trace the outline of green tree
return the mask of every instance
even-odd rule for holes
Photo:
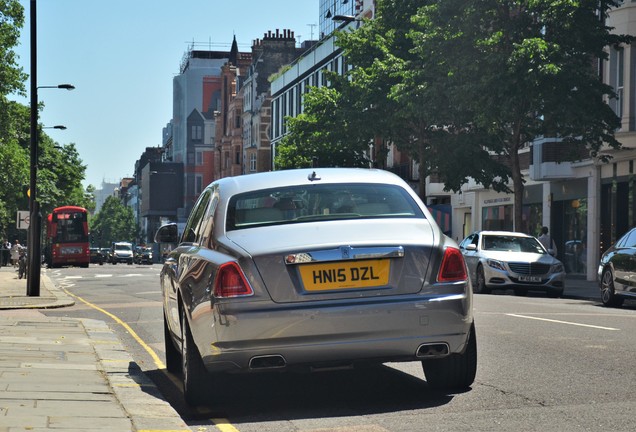
[[[28,156],[23,148],[14,141],[0,143],[0,173],[2,173],[2,182],[0,182],[0,240],[8,238],[12,239],[18,236],[15,226],[17,210],[28,210],[28,199],[25,193],[28,182]]]
[[[4,179],[0,184],[0,238],[16,237],[15,224],[16,211],[21,209],[24,198],[22,185],[26,183],[28,170],[28,156],[20,145],[21,140],[25,137],[24,129],[17,127],[12,120],[24,107],[7,99],[8,95],[13,93],[24,94],[24,83],[26,76],[18,65],[14,48],[18,45],[20,30],[24,23],[24,11],[18,0],[5,0],[0,3],[0,171]],[[25,135],[28,140],[28,127]]]
[[[107,247],[114,241],[133,241],[137,239],[139,230],[135,222],[134,215],[131,207],[124,206],[120,200],[113,196],[109,196],[105,201],[99,212],[95,214],[91,221],[90,229],[92,233],[101,233],[100,247]]]
[[[411,21],[416,27],[409,35],[415,43],[417,57],[430,60],[426,64],[436,63],[438,69],[447,79],[447,90],[451,104],[460,112],[469,114],[465,121],[455,124],[455,128],[474,130],[488,139],[477,141],[498,158],[492,159],[510,171],[514,196],[515,228],[521,227],[524,183],[519,156],[521,149],[540,137],[553,137],[566,142],[570,151],[565,160],[576,160],[588,155],[601,157],[598,152],[602,146],[621,147],[613,133],[620,126],[619,119],[605,101],[616,96],[613,89],[600,80],[598,62],[607,59],[607,48],[631,42],[632,36],[613,34],[604,22],[609,10],[619,5],[621,1],[571,0],[538,0],[530,1],[508,0],[445,0],[435,2],[418,10]],[[414,82],[420,79],[421,71],[414,70],[412,75]]]
[[[85,177],[86,165],[82,162],[74,143],[60,146],[45,134],[40,134],[40,148],[38,178],[38,197],[43,212],[49,213],[55,207],[66,205],[74,205],[83,207],[91,211],[95,208],[94,196],[84,189],[81,182]]]
[[[377,0],[376,18],[362,24],[357,30],[339,32],[337,42],[351,68],[344,79],[330,78],[331,95],[325,90],[311,89],[317,100],[305,106],[305,115],[294,124],[290,120],[290,136],[285,139],[295,143],[296,153],[310,137],[294,134],[308,130],[313,137],[326,134],[317,128],[323,124],[354,141],[369,139],[369,134],[384,138],[419,161],[420,172],[420,195],[425,199],[424,178],[434,172],[438,173],[447,190],[458,190],[471,178],[487,188],[515,193],[515,226],[520,227],[524,186],[518,151],[540,137],[555,137],[570,144],[572,160],[580,156],[582,148],[595,157],[602,145],[621,146],[613,135],[619,120],[604,100],[615,96],[613,90],[599,79],[597,62],[607,58],[606,47],[631,42],[630,36],[612,34],[603,21],[609,10],[618,5],[620,1],[570,0]]]
[[[333,167],[339,166],[358,167],[368,166],[369,162],[366,153],[368,149],[370,136],[355,135],[347,132],[351,127],[347,118],[350,111],[344,107],[354,108],[353,99],[347,98],[348,94],[329,87],[313,88],[304,98],[305,112],[296,117],[290,117],[286,119],[290,133],[283,138],[277,148],[276,169],[287,169],[312,166]],[[332,79],[339,79],[334,75]]]
[[[457,127],[453,124],[462,124],[469,115],[453,107],[446,90],[447,79],[440,67],[428,58],[420,56],[416,51],[416,44],[411,35],[417,28],[412,19],[419,7],[428,3],[419,0],[377,2],[376,17],[366,22],[354,31],[345,30],[337,34],[337,43],[343,50],[347,63],[352,66],[344,78],[328,72],[330,90],[314,87],[304,98],[312,102],[305,105],[304,114],[295,119],[288,119],[289,134],[282,140],[295,143],[292,155],[285,154],[289,160],[302,153],[308,142],[322,144],[324,153],[330,151],[322,140],[311,140],[318,135],[337,134],[345,138],[340,141],[357,143],[353,151],[357,153],[368,149],[371,142],[378,138],[397,147],[419,162],[420,196],[426,198],[425,178],[433,172],[438,172],[449,189],[457,190],[470,177],[498,190],[504,190],[509,172],[493,161],[486,149],[477,144],[486,137],[473,128]],[[377,163],[380,168],[385,167],[380,153]],[[331,98],[324,97],[332,90]]]
[[[0,2],[0,97],[4,98],[11,93],[24,93],[24,83],[26,77],[21,67],[19,67],[14,49],[19,43],[20,30],[23,26],[24,22],[24,10],[18,0],[4,0]]]

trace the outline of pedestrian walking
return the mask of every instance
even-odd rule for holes
[[[0,266],[6,266],[9,264],[10,258],[10,252],[11,244],[10,242],[6,240],[2,240],[0,243]]]
[[[544,225],[541,229],[541,234],[538,238],[539,241],[550,254],[550,255],[555,256],[557,255],[557,249],[556,245],[554,241],[549,234],[549,229]]]
[[[13,267],[17,267],[19,258],[20,258],[20,253],[23,248],[20,244],[19,240],[15,240],[15,241],[10,251],[11,257],[11,262],[13,266]]]

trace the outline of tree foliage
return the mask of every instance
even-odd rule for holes
[[[573,0],[482,0],[476,1],[445,0],[434,2],[418,10],[411,21],[415,27],[410,34],[420,58],[443,59],[441,70],[447,81],[453,106],[469,115],[462,127],[468,126],[486,134],[485,149],[498,156],[497,163],[510,170],[515,201],[515,227],[521,227],[522,203],[524,184],[518,152],[538,138],[553,137],[567,143],[571,151],[563,159],[576,160],[584,150],[597,157],[602,146],[621,147],[613,132],[620,126],[619,119],[605,101],[616,96],[613,89],[602,81],[599,75],[599,61],[607,59],[606,48],[632,42],[631,36],[612,34],[605,24],[608,10],[619,5],[619,1]],[[420,72],[414,74],[416,81]]]
[[[99,239],[99,247],[105,247],[110,246],[111,242],[118,241],[128,241],[132,242],[138,238],[138,228],[135,221],[133,212],[131,207],[125,205],[117,198],[113,196],[109,196],[105,201],[99,212],[91,219],[90,228],[93,234],[98,233],[95,239]]]
[[[350,98],[346,92],[337,90],[331,87],[320,87],[307,94],[304,100],[306,111],[295,117],[290,117],[286,119],[290,134],[283,138],[277,148],[276,169],[286,169],[315,166],[332,167],[342,166],[353,167],[361,167],[368,166],[369,162],[366,151],[368,150],[370,136],[348,134],[352,126],[349,114],[356,105],[354,98]],[[332,75],[332,79],[337,80],[342,78]]]
[[[3,174],[4,181],[0,183],[0,237],[16,238],[20,236],[15,227],[17,210],[28,210],[29,201],[26,192],[30,183],[30,117],[29,108],[17,102],[5,100],[4,116],[6,123],[2,124],[3,133],[0,137],[0,170]],[[86,166],[82,162],[74,144],[61,146],[44,133],[41,128],[38,134],[39,147],[36,194],[43,218],[56,207],[67,205],[77,205],[92,210],[95,206],[94,197],[90,191],[84,190],[81,182],[85,177]]]
[[[15,226],[17,210],[28,210],[28,198],[26,194],[30,181],[30,107],[11,100],[7,97],[12,94],[24,95],[24,83],[27,76],[18,65],[14,49],[18,42],[20,31],[24,23],[24,11],[18,0],[0,0],[0,171],[4,177],[0,185],[0,238],[23,238],[25,234],[17,231]],[[44,133],[39,124],[38,141],[39,146],[37,180],[37,197],[44,217],[56,207],[64,205],[78,205],[93,210],[95,205],[92,190],[84,190],[81,183],[85,176],[86,167],[83,163],[74,144],[60,146]],[[44,108],[41,103],[38,109]]]
[[[24,23],[24,9],[21,5],[18,0],[4,0],[0,2],[0,96],[4,98],[8,95],[16,92],[20,93],[24,93],[24,83],[26,76],[17,62],[17,56],[14,49],[19,43],[20,30]]]
[[[331,79],[328,90],[314,88],[309,92],[303,115],[292,121],[285,141],[296,143],[284,157],[291,161],[303,152],[304,143],[326,147],[324,138],[334,134],[356,143],[368,140],[370,134],[393,143],[420,163],[420,180],[435,171],[449,190],[459,190],[470,178],[489,189],[515,192],[515,226],[520,227],[524,185],[518,151],[540,137],[554,137],[569,143],[573,159],[585,148],[595,157],[603,145],[621,146],[613,135],[620,121],[605,101],[615,96],[612,88],[600,81],[598,62],[607,58],[606,48],[631,42],[631,36],[613,34],[605,24],[608,11],[620,1],[570,0],[378,0],[374,19],[366,21],[357,29],[341,31],[336,38],[351,69],[342,80]],[[420,183],[420,194],[425,197],[424,183]]]

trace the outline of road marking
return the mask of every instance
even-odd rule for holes
[[[238,429],[233,426],[227,419],[219,418],[211,418],[213,419],[209,419],[214,423],[217,428],[223,432],[238,432]]]
[[[598,326],[573,322],[557,320],[536,317],[523,315],[513,314],[505,314],[508,316],[536,320],[549,322],[576,326],[592,328],[613,331],[620,331],[620,329],[608,327]]]
[[[140,344],[142,348],[146,350],[153,360],[158,369],[164,369],[167,367],[165,365],[154,351],[146,344],[128,324],[115,315],[98,306],[94,304],[89,302],[81,297],[76,295],[65,289],[64,290],[67,294],[75,298],[89,306],[99,311],[108,316],[127,330],[132,337]]]
[[[93,277],[98,278],[102,278],[113,277],[113,275],[111,274],[97,274]]]

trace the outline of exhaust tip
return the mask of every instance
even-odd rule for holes
[[[449,345],[446,343],[432,343],[428,344],[423,344],[419,346],[416,352],[416,357],[425,359],[432,358],[440,358],[448,356],[450,352]]]
[[[270,369],[283,368],[286,366],[286,362],[284,358],[280,355],[265,355],[263,356],[257,356],[250,359],[249,366],[250,369]]]

